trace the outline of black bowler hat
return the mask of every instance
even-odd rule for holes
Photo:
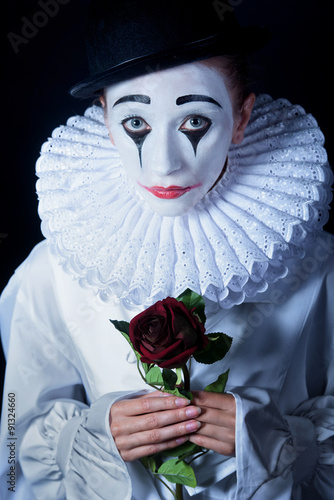
[[[74,97],[85,98],[95,96],[105,87],[126,79],[131,78],[155,71],[218,55],[253,52],[266,44],[270,36],[269,32],[266,28],[255,26],[239,27],[232,8],[227,0],[92,0],[88,10],[86,39],[90,76],[71,88],[70,92]]]

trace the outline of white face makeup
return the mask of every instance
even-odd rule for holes
[[[106,90],[107,122],[110,134],[120,154],[125,171],[139,193],[150,205],[153,210],[161,215],[168,216],[182,215],[195,205],[213,186],[222,172],[232,139],[233,127],[233,113],[232,104],[222,76],[215,70],[198,63],[193,63],[146,75],[111,86]]]

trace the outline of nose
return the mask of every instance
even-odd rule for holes
[[[180,170],[182,166],[182,154],[176,137],[172,134],[170,134],[165,131],[160,131],[160,133],[155,135],[152,134],[150,145],[151,147],[146,147],[145,156],[143,160],[143,165],[145,169],[145,162],[151,171],[161,177],[170,175]],[[149,144],[145,145],[149,146]]]

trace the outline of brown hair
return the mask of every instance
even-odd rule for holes
[[[250,76],[250,66],[247,57],[241,54],[230,55],[214,56],[214,57],[198,61],[206,66],[216,70],[223,76],[227,87],[231,94],[234,114],[239,114],[241,111],[245,100],[250,93],[250,87],[251,83]],[[103,100],[105,112],[106,110],[106,106],[105,89],[101,89],[99,97],[94,102],[95,105],[101,105]]]
[[[200,62],[209,67],[215,69],[221,73],[225,80],[227,87],[231,94],[235,113],[237,114],[241,112],[243,104],[246,98],[250,93],[250,87],[251,83],[250,76],[250,66],[247,57],[242,54],[228,55],[217,56],[201,61]]]

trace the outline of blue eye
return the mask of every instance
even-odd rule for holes
[[[129,128],[133,127],[132,128],[137,130],[142,128],[144,125],[144,121],[138,118],[134,118],[132,119],[131,120],[129,125],[131,126]]]
[[[203,126],[203,122],[202,118],[198,117],[197,117],[190,119],[189,122],[190,125],[195,128],[201,128]]]
[[[145,120],[137,116],[131,116],[126,118],[121,122],[126,134],[133,140],[136,145],[138,149],[140,164],[142,167],[142,158],[141,153],[144,141],[146,137],[152,130]]]
[[[146,121],[139,117],[130,117],[122,121],[122,124],[125,130],[129,135],[134,134],[138,135],[145,134],[146,134],[151,131],[151,129],[149,125],[148,125]]]
[[[179,131],[186,135],[190,142],[194,150],[196,156],[198,144],[204,135],[205,135],[211,126],[212,123],[210,119],[199,115],[195,115],[186,119],[183,123],[179,129]]]
[[[188,118],[181,126],[179,130],[181,131],[188,132],[203,130],[208,130],[208,129],[211,124],[211,120],[208,119],[201,116],[193,116],[189,118]]]

